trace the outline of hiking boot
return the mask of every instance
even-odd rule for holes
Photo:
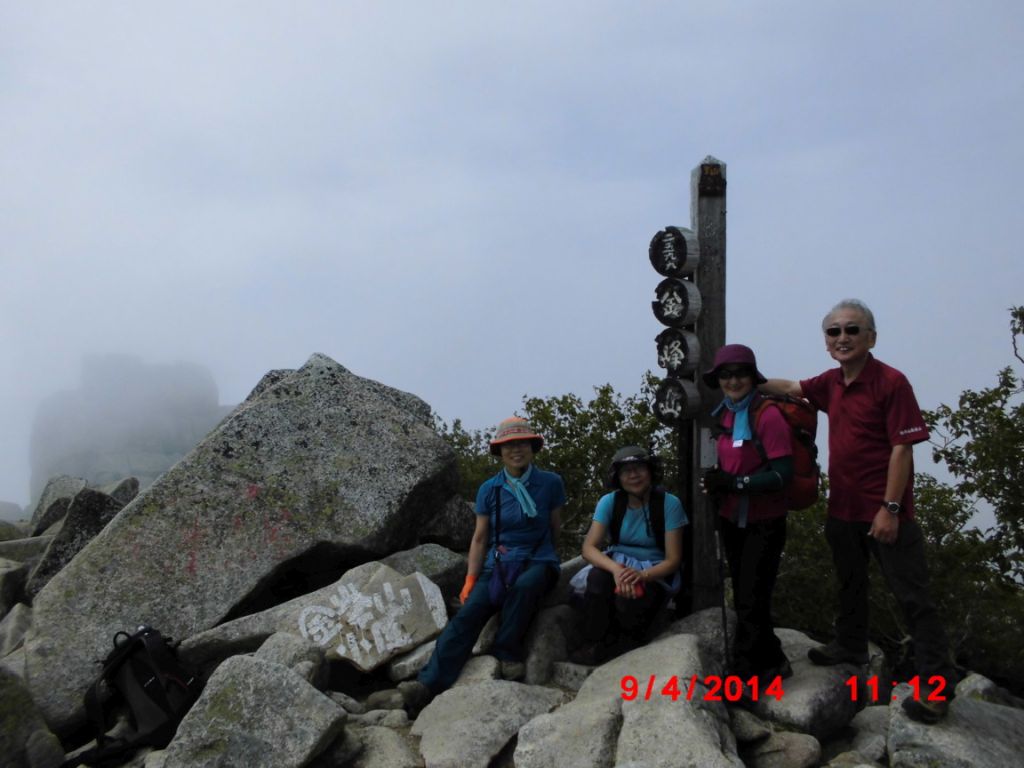
[[[417,680],[408,681],[400,682],[397,687],[399,692],[402,696],[405,709],[410,718],[415,718],[419,713],[435,696],[427,687]]]
[[[811,662],[819,666],[832,666],[845,663],[857,665],[865,665],[868,661],[868,655],[866,651],[853,651],[840,644],[836,639],[828,644],[809,649],[807,655]]]
[[[902,705],[904,712],[914,721],[929,725],[937,723],[947,715],[949,707],[949,699],[929,700],[933,689],[923,685],[920,694],[920,699],[916,699],[912,695],[908,696],[903,700]]]
[[[500,660],[500,675],[502,679],[514,681],[522,680],[525,675],[526,667],[524,662],[509,660]]]

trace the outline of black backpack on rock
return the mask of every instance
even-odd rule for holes
[[[169,638],[164,638],[159,631],[147,626],[140,626],[134,634],[120,631],[113,638],[114,648],[103,661],[102,672],[85,694],[84,701],[87,716],[95,731],[97,746],[65,764],[100,765],[113,758],[123,756],[143,746],[162,748],[167,746],[175,734],[179,723],[198,697],[202,687],[198,675],[183,667]],[[127,704],[135,732],[123,738],[112,739],[106,735],[107,727],[103,705],[100,700],[100,687],[105,684],[111,690],[114,700]]]

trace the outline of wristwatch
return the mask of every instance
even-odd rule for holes
[[[899,502],[893,501],[884,501],[883,504],[890,513],[894,515],[899,515],[902,510],[902,506]]]

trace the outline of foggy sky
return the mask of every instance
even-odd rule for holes
[[[907,373],[924,408],[953,402],[962,388],[987,386],[1010,359],[1007,307],[1024,302],[1020,181],[1024,174],[1024,5],[1006,2],[696,4],[660,2],[470,3],[13,3],[0,4],[0,484],[0,499],[28,504],[28,440],[34,406],[53,392],[77,386],[82,355],[124,353],[155,363],[190,361],[210,368],[224,403],[240,402],[268,369],[298,367],[314,352],[324,352],[354,372],[422,396],[443,418],[486,427],[515,411],[524,395],[588,394],[601,382],[635,393],[645,370],[656,366],[653,290],[660,279],[647,262],[647,242],[664,225],[689,225],[689,171],[710,153],[728,163],[728,341],[751,344],[769,376],[806,377],[830,367],[818,324],[836,300],[855,295],[873,307],[880,328],[876,356]],[[917,448],[918,469],[929,470],[928,450]]]

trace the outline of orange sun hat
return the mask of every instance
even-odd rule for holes
[[[538,452],[543,447],[544,441],[543,437],[535,432],[527,419],[513,416],[501,421],[498,426],[494,438],[489,442],[490,450],[493,455],[500,455],[500,448],[501,444],[518,440],[531,440],[534,452]]]

